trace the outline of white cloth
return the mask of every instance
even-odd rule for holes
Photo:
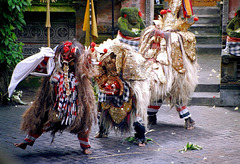
[[[54,59],[53,59],[55,55],[54,51],[51,48],[47,47],[41,47],[40,50],[40,52],[29,57],[23,60],[17,64],[13,72],[10,83],[8,89],[9,96],[10,98],[14,90],[20,82],[26,78],[29,74],[36,76],[50,76],[55,66]],[[33,72],[37,66],[41,63],[44,58],[45,57],[49,57],[49,59],[47,63],[47,73],[43,73]]]
[[[226,49],[225,47],[224,51],[231,54],[232,55],[236,56],[240,56],[240,42],[234,42],[226,41]]]

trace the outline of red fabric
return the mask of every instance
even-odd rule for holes
[[[89,137],[87,137],[85,138],[85,137],[84,138],[83,137],[82,138],[80,134],[78,134],[78,139],[80,141],[80,145],[82,148],[88,148],[91,147],[89,142]],[[86,131],[85,134],[89,134],[89,130]],[[86,142],[86,144],[83,143],[81,141]],[[86,144],[88,144],[86,145]]]
[[[79,140],[83,141],[88,142],[88,138],[86,138],[78,137]]]
[[[157,109],[158,109],[162,106],[157,106],[149,105],[148,108]]]
[[[139,41],[140,39],[140,37],[131,37],[123,35],[119,30],[118,33],[121,37],[126,39],[129,40]]]
[[[182,106],[182,107],[177,109],[178,113],[179,112],[183,110],[186,109],[186,106]]]
[[[44,58],[40,64],[36,67],[35,71],[40,72],[46,72],[46,69],[47,63],[49,59],[49,57],[44,57]]]
[[[87,145],[80,143],[80,146],[86,148],[90,148],[92,146],[88,145]]]
[[[227,41],[230,42],[240,42],[240,38],[231,37],[227,36]]]
[[[29,143],[33,142],[35,142],[27,138],[24,139],[24,140]]]
[[[41,135],[34,134],[32,133],[28,135],[31,136],[35,138],[37,138]]]

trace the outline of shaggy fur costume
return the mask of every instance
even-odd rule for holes
[[[178,12],[181,6],[182,2],[181,0],[170,0],[170,11],[163,18],[161,17],[156,21],[157,25],[147,27],[141,34],[140,42],[138,51],[136,51],[130,46],[120,42],[118,38],[112,40],[108,40],[96,48],[99,56],[97,57],[98,61],[102,62],[106,56],[112,53],[116,55],[116,68],[121,75],[123,80],[129,85],[136,99],[135,105],[136,107],[136,115],[142,118],[145,123],[145,127],[147,124],[147,109],[149,105],[160,100],[168,100],[172,107],[177,104],[182,106],[187,104],[193,91],[198,83],[197,73],[198,71],[198,65],[195,50],[196,41],[195,36],[193,33],[187,31],[191,24],[185,20],[181,20],[181,18],[177,18]],[[108,124],[104,124],[108,128]]]
[[[135,51],[132,47],[126,44],[118,42],[118,40],[109,40],[101,46],[106,47],[109,53],[113,53],[118,56],[116,62],[117,70],[121,70],[123,80],[128,83],[136,99],[135,105],[136,107],[136,115],[142,118],[144,122],[144,125],[147,125],[147,109],[150,104],[156,102],[161,99],[164,100],[169,100],[169,102],[172,106],[176,104],[187,104],[193,91],[198,83],[197,73],[198,71],[198,64],[196,58],[190,56],[195,56],[195,44],[190,45],[194,50],[193,52],[186,49],[187,44],[183,43],[183,32],[179,33],[163,32],[164,37],[160,39],[154,36],[155,32],[160,30],[154,26],[150,26],[144,31],[141,39],[139,51]],[[152,46],[148,46],[147,43],[155,42],[160,44],[161,39],[165,40],[165,46],[166,52],[164,58],[157,58],[162,55],[160,51],[152,50]],[[174,54],[178,54],[181,56],[183,65],[185,71],[183,72],[173,66],[173,62]],[[187,54],[187,52],[194,53],[194,54]],[[195,41],[195,36],[192,40]],[[148,50],[150,53],[147,54]],[[152,57],[147,57],[148,55]]]
[[[179,103],[187,105],[189,99],[195,88],[198,83],[197,72],[199,67],[196,59],[192,60],[186,52],[186,46],[192,46],[187,44],[183,43],[183,31],[181,34],[173,32],[172,33],[168,32],[163,32],[165,37],[161,39],[166,39],[166,52],[165,54],[167,58],[167,63],[162,62],[165,59],[158,59],[158,55],[162,55],[160,51],[151,51],[152,55],[155,60],[150,59],[146,58],[152,67],[150,71],[150,75],[151,91],[151,102],[157,101],[160,99],[166,99],[167,97],[171,97],[170,104],[174,105]],[[145,55],[146,52],[152,48],[147,46],[142,43],[150,43],[152,38],[156,38],[152,34],[160,30],[154,26],[150,26],[144,31],[142,35],[142,39],[140,43],[139,53]],[[186,71],[182,73],[174,68],[173,63],[174,58],[173,54],[179,54],[182,58],[183,66]],[[195,45],[192,45],[194,49],[193,53],[195,53]],[[159,78],[159,73],[161,73],[161,78]],[[162,78],[167,79],[162,81]],[[163,71],[159,72],[159,69]]]
[[[57,110],[53,108],[55,102],[56,94],[54,91],[53,85],[50,81],[51,77],[44,77],[41,85],[38,91],[36,100],[34,102],[25,112],[23,115],[23,120],[21,124],[21,130],[26,133],[34,133],[38,132],[43,128],[46,123],[51,123],[51,127],[46,130],[52,132],[53,134],[60,130],[68,129],[71,133],[76,134],[80,133],[84,134],[87,130],[91,130],[92,122],[95,121],[96,123],[95,99],[94,92],[92,87],[90,78],[93,76],[94,70],[93,65],[89,63],[89,52],[85,51],[83,46],[77,42],[73,40],[73,44],[77,49],[74,57],[75,59],[74,63],[75,75],[77,79],[78,83],[77,91],[78,93],[78,97],[77,116],[72,124],[68,126],[64,125],[61,125],[61,121],[53,118],[57,111]],[[59,65],[58,60],[60,54],[63,54],[63,49],[64,45],[60,44],[57,49],[55,55],[55,61],[56,65],[55,69],[52,74],[57,71],[62,71],[62,69]]]

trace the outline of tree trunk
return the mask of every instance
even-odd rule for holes
[[[1,69],[0,74],[0,106],[5,105],[9,104],[8,103],[8,87],[10,79],[10,71],[8,70],[7,63],[1,63],[0,66],[0,71]]]

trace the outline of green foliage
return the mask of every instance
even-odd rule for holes
[[[134,136],[130,136],[126,138],[125,141],[132,142],[136,142],[137,140]],[[147,143],[153,141],[151,138],[146,138]]]
[[[181,152],[185,152],[189,150],[200,150],[203,148],[201,146],[197,145],[193,145],[193,144],[188,142],[186,146],[183,146],[185,147],[181,150],[178,151]]]
[[[17,37],[15,33],[15,29],[22,30],[22,26],[26,24],[23,13],[27,7],[29,7],[31,4],[30,0],[1,0],[0,3],[0,13],[1,11],[0,20],[1,20],[0,27],[0,64],[3,63],[7,63],[7,66],[11,68],[13,67],[23,58],[22,53],[22,49],[23,43],[18,43],[17,41]]]

